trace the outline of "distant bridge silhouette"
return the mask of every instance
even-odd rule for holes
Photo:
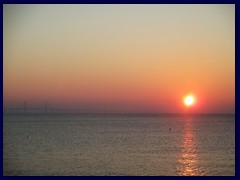
[[[126,111],[101,109],[89,108],[90,109],[84,108],[63,108],[49,107],[48,102],[45,102],[43,107],[37,108],[27,106],[27,102],[25,100],[22,107],[4,107],[3,110],[3,114],[136,114],[141,113],[143,112],[130,111]]]

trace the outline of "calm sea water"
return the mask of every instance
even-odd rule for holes
[[[4,115],[3,141],[4,175],[116,175],[158,175],[163,176],[174,175],[235,175],[235,116],[225,115],[194,116],[190,117],[178,116],[93,116],[68,115]]]

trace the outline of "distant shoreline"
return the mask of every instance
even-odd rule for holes
[[[9,113],[3,113],[3,116],[16,115],[24,116],[39,115],[67,115],[86,116],[150,116],[148,117],[155,116],[161,116],[159,117],[168,116],[172,116],[170,117],[179,116],[235,116],[235,113],[221,113],[223,114],[217,113],[154,113],[136,112],[94,112],[96,113],[92,112],[87,113],[82,112],[78,113],[79,112],[46,112],[48,113],[42,112],[28,112],[24,113],[22,112],[16,113],[18,112],[11,113],[7,112]]]

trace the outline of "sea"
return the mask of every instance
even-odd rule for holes
[[[122,114],[118,115],[114,114],[102,115],[90,114],[86,115],[80,114],[7,114],[3,116],[3,175],[6,176],[235,176],[235,115],[210,115],[202,114],[198,115],[162,114],[155,115],[149,114]]]

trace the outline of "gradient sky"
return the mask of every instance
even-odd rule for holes
[[[202,113],[235,113],[235,5],[3,5],[3,46],[3,91],[4,105],[22,104],[25,99],[29,104],[41,104],[46,100],[53,105],[70,105],[74,106],[89,105],[110,108],[133,110],[147,110],[161,112],[183,112],[186,108],[183,104],[183,97],[189,93],[193,93],[197,97],[197,102],[191,111]]]

